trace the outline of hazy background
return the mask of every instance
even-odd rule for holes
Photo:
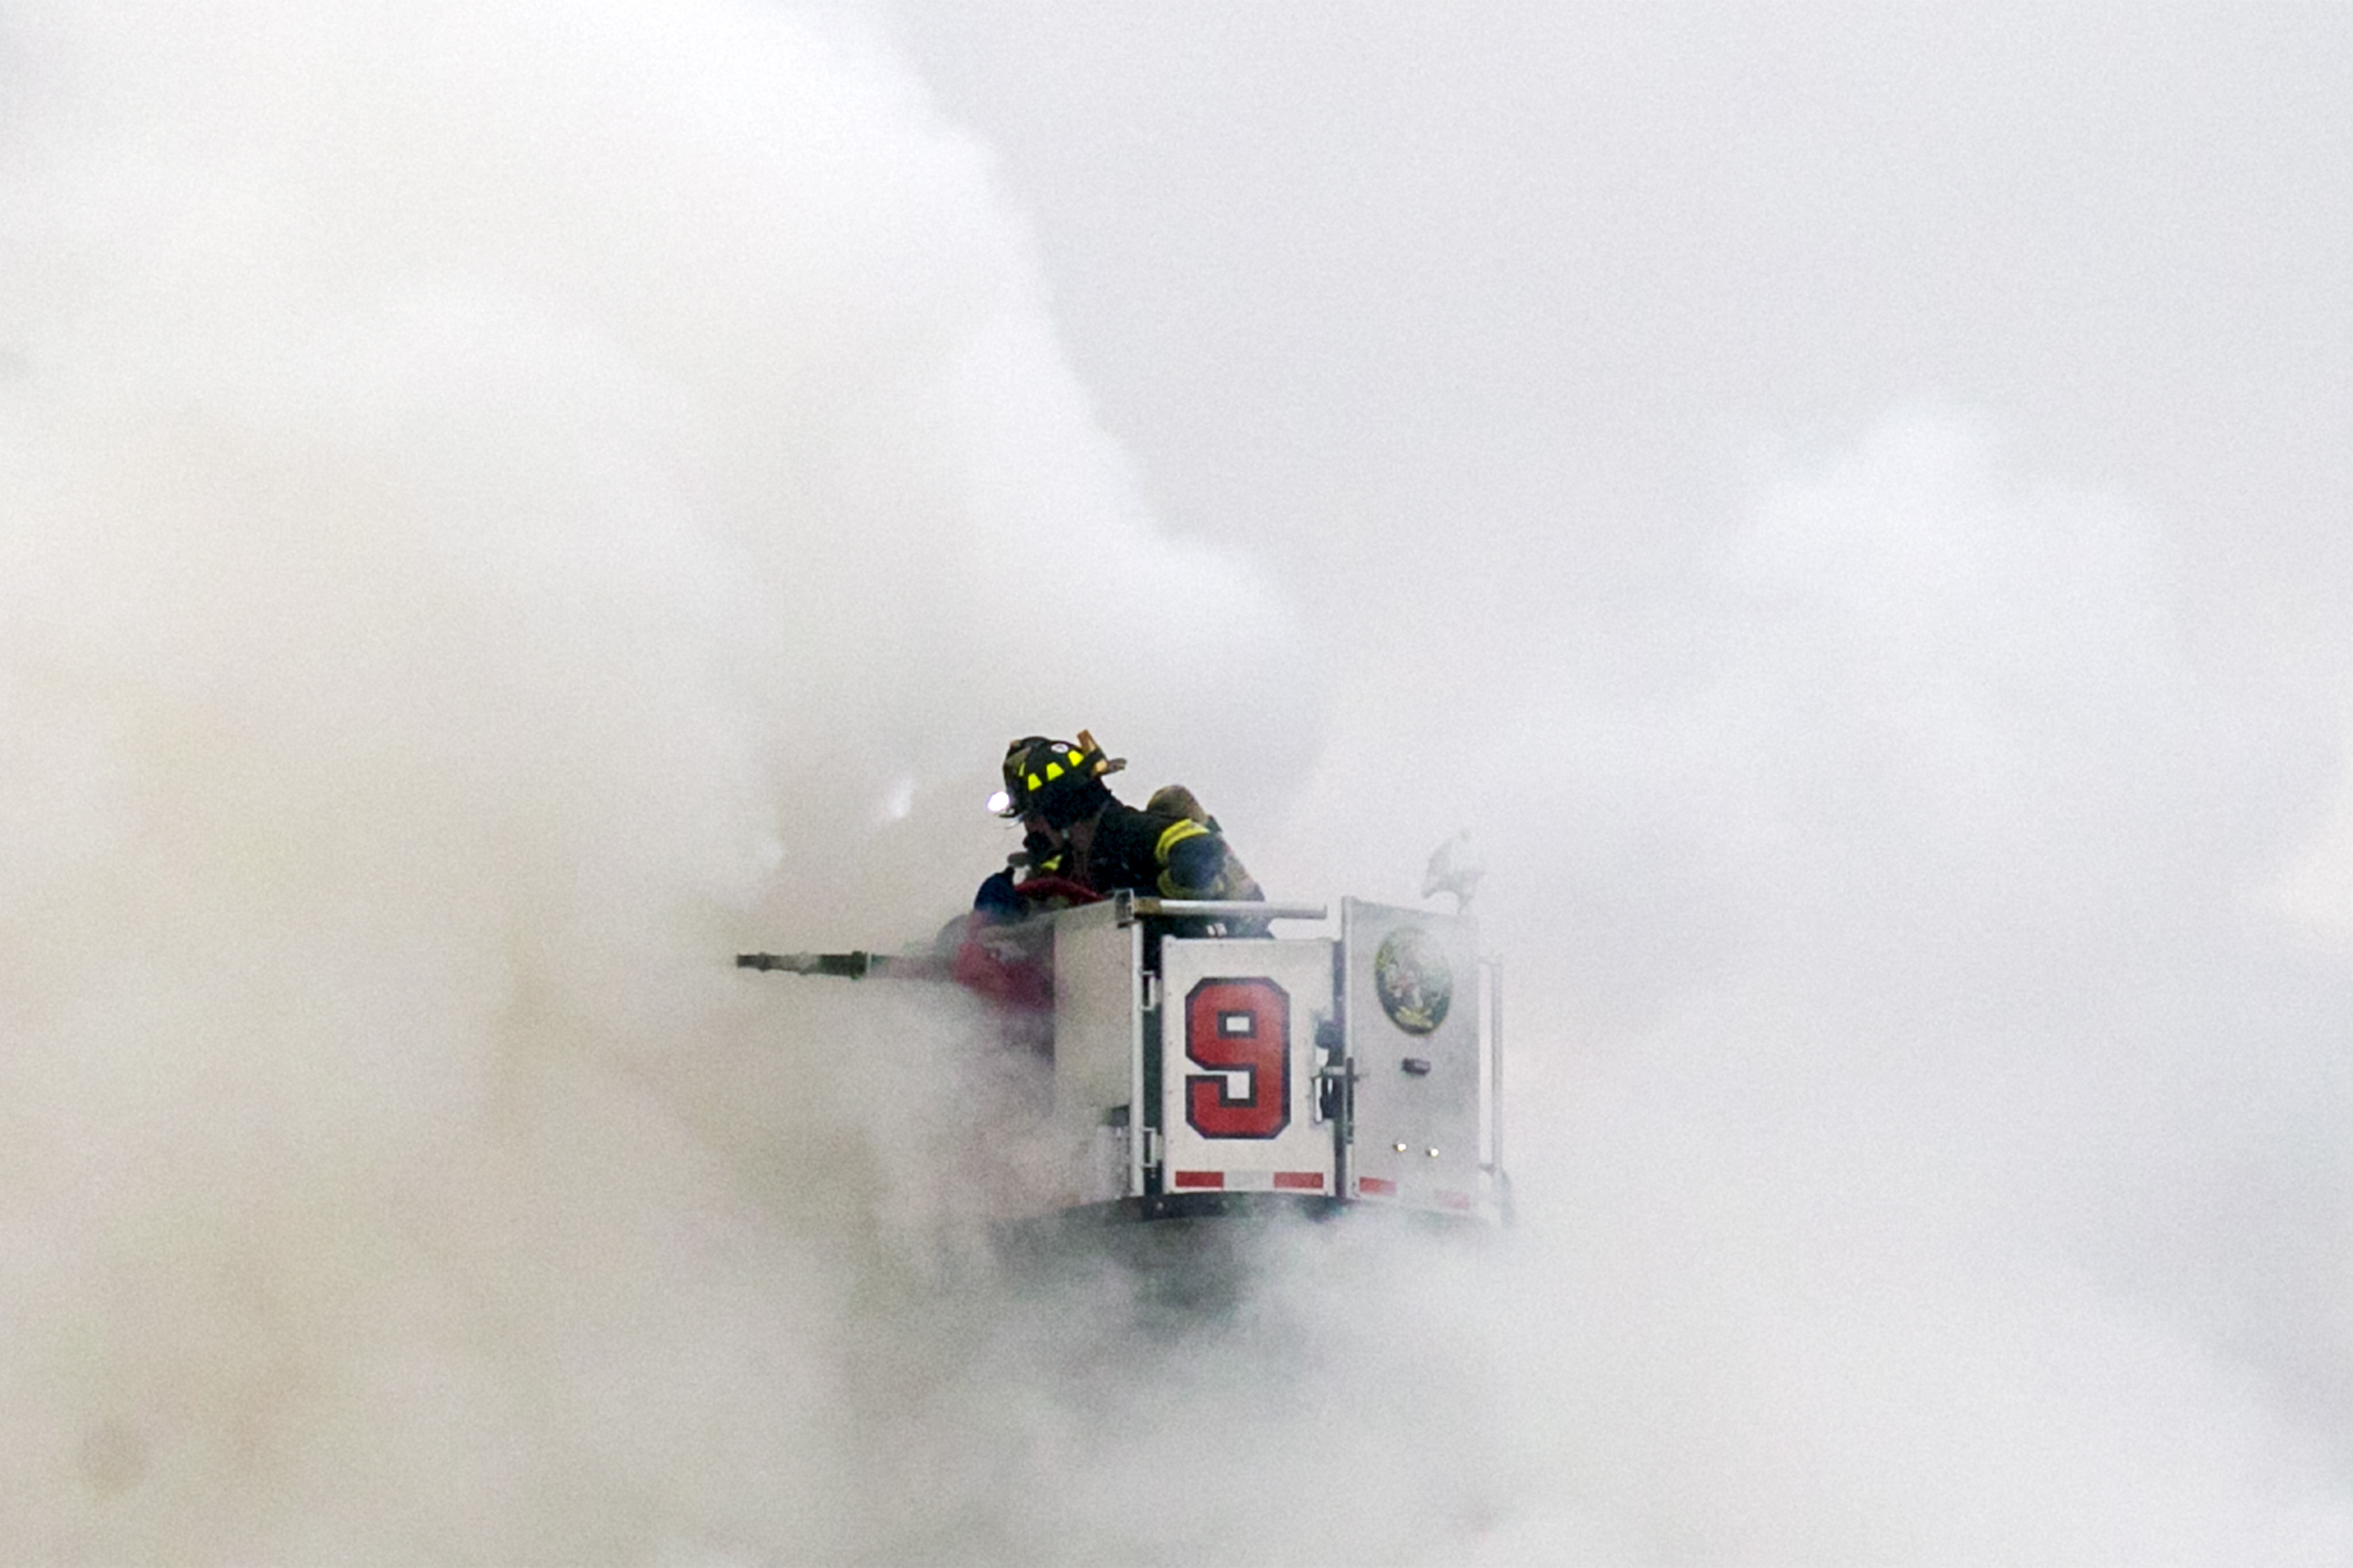
[[[2347,543],[2353,25],[2337,7],[1579,8],[638,5],[77,4],[0,5],[0,1553],[20,1561],[2341,1563],[2353,1553],[2352,788]],[[1015,1137],[1035,1091],[955,1001],[736,974],[736,948],[892,943],[933,930],[1010,846],[980,805],[1007,738],[1088,726],[1150,786],[1193,784],[1277,896],[1411,898],[1427,851],[1466,825],[1490,858],[1484,929],[1510,974],[1518,1232],[1482,1255],[1293,1237],[1243,1313],[1187,1327],[1133,1314],[1117,1279],[1025,1282],[992,1268],[977,1219],[1041,1185]]]

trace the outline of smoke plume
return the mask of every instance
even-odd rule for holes
[[[1064,360],[1038,257],[991,164],[856,14],[720,0],[331,7],[118,3],[0,9],[0,1556],[28,1562],[2341,1563],[2353,1549],[2353,1353],[2345,1338],[2343,855],[2324,682],[2274,683],[2196,554],[2133,497],[2046,483],[2011,455],[1999,417],[1926,404],[1812,451],[1762,458],[1749,496],[1568,603],[1493,552],[1381,549],[1305,577],[1163,529]],[[1149,784],[1194,784],[1278,896],[1408,898],[1427,849],[1469,822],[1493,865],[1482,910],[1511,987],[1509,1141],[1524,1224],[1467,1248],[1331,1226],[1271,1235],[1238,1299],[1193,1311],[1117,1268],[1008,1267],[987,1226],[1062,1179],[1026,1137],[1042,1087],[958,997],[735,973],[740,947],[884,947],[929,935],[1011,846],[980,806],[1006,739],[1089,725]]]

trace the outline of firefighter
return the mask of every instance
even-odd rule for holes
[[[1263,893],[1187,792],[1177,810],[1135,810],[1116,800],[1102,780],[1123,764],[1106,758],[1083,730],[1076,743],[1033,736],[1012,742],[1004,760],[1005,794],[1000,814],[1021,819],[1029,831],[1032,866],[1102,897],[1122,889],[1181,900],[1261,900]],[[1018,886],[1008,872],[984,885],[979,908],[1004,907],[1007,898],[1019,899]],[[1154,803],[1178,805],[1164,791]]]

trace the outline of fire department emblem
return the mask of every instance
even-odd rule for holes
[[[1374,967],[1375,986],[1385,1013],[1403,1032],[1418,1036],[1430,1034],[1444,1021],[1451,1005],[1454,977],[1442,947],[1419,928],[1402,927],[1388,934],[1377,951]]]

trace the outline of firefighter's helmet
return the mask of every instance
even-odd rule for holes
[[[999,813],[1010,818],[1039,815],[1058,826],[1078,819],[1108,794],[1100,782],[1103,775],[1117,769],[1119,763],[1106,758],[1085,731],[1077,743],[1030,735],[1009,744],[1003,763],[1004,802]]]

